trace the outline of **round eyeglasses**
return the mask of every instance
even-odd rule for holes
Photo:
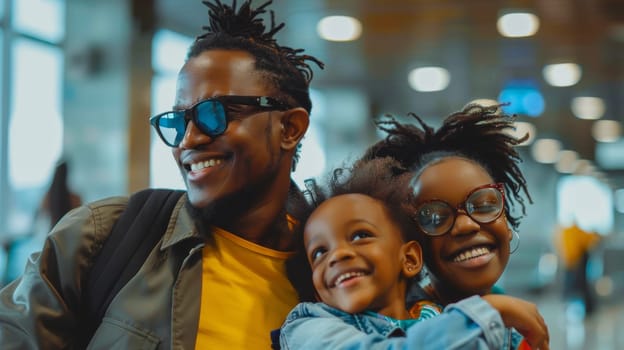
[[[193,121],[194,125],[202,132],[211,137],[215,137],[224,133],[227,128],[229,120],[228,115],[228,105],[245,105],[252,106],[261,110],[286,110],[293,107],[274,98],[263,96],[245,96],[225,95],[200,101],[188,109],[167,112],[159,114],[150,118],[150,123],[156,130],[158,134],[165,144],[171,147],[178,147],[184,137],[187,127],[189,121]]]
[[[486,224],[494,221],[499,218],[504,209],[504,186],[501,182],[478,187],[471,191],[467,196],[464,202],[455,207],[444,201],[435,199],[426,202],[418,206],[415,215],[415,220],[422,231],[426,234],[432,236],[438,236],[443,235],[450,231],[454,224],[458,213],[460,210],[476,222],[482,224]]]

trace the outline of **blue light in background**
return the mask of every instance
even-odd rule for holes
[[[499,94],[498,101],[509,104],[503,107],[504,112],[508,114],[513,114],[526,115],[532,117],[538,117],[544,112],[545,104],[543,96],[537,87],[536,84],[530,81],[521,81],[517,80],[508,82]]]

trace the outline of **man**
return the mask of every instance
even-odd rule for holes
[[[290,170],[294,169],[299,144],[308,126],[311,105],[308,88],[313,73],[307,61],[323,64],[298,50],[278,45],[273,36],[284,24],[266,29],[259,16],[270,1],[253,10],[248,0],[237,9],[217,2],[208,4],[210,21],[206,33],[196,39],[179,74],[174,111],[155,116],[150,120],[164,142],[170,145],[188,190],[174,209],[168,228],[141,268],[112,301],[99,327],[89,342],[89,348],[266,349],[270,347],[270,331],[279,327],[298,299],[285,274],[284,262],[290,255],[292,217],[287,214],[286,205],[290,193],[297,193],[290,182]],[[0,293],[0,341],[3,349],[59,349],[79,346],[77,330],[84,321],[81,317],[85,301],[83,296],[85,280],[99,250],[127,203],[127,198],[110,198],[84,206],[65,217],[51,234],[40,255],[33,256],[22,277]]]
[[[268,31],[259,16],[270,2],[253,9],[247,0],[238,8],[216,1],[204,3],[210,8],[207,32],[196,39],[179,74],[174,111],[159,114],[149,119],[163,141],[170,146],[188,190],[174,208],[166,230],[139,270],[114,297],[94,335],[87,335],[88,349],[268,349],[271,344],[269,333],[280,326],[299,298],[286,276],[285,261],[291,254],[295,219],[287,212],[289,202],[298,200],[299,191],[291,184],[290,172],[296,165],[298,146],[308,126],[311,105],[308,88],[313,74],[307,60],[322,66],[321,62],[301,51],[278,45],[273,36],[284,26],[272,24]],[[127,206],[128,198],[116,197],[85,205],[64,217],[50,234],[41,253],[32,257],[22,277],[0,291],[0,343],[3,349],[63,349],[80,347],[83,335],[77,333],[86,321],[84,292],[89,273],[114,224]],[[459,337],[500,337],[502,324],[475,324],[469,315],[458,313],[453,320],[467,325],[465,332],[453,332]]]

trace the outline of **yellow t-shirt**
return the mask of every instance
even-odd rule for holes
[[[285,268],[285,261],[292,253],[282,252],[263,247],[245,240],[240,237],[219,228],[214,228],[214,240],[206,245],[203,250],[202,296],[198,331],[195,349],[271,349],[270,331],[279,328],[290,310],[297,304],[298,300],[296,292],[286,277]]]

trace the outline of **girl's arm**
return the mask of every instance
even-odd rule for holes
[[[549,350],[549,335],[547,326],[535,304],[524,300],[506,295],[494,294],[491,294],[481,297],[498,310],[506,326],[515,328],[518,332],[522,334],[531,347],[535,349],[545,350]]]

